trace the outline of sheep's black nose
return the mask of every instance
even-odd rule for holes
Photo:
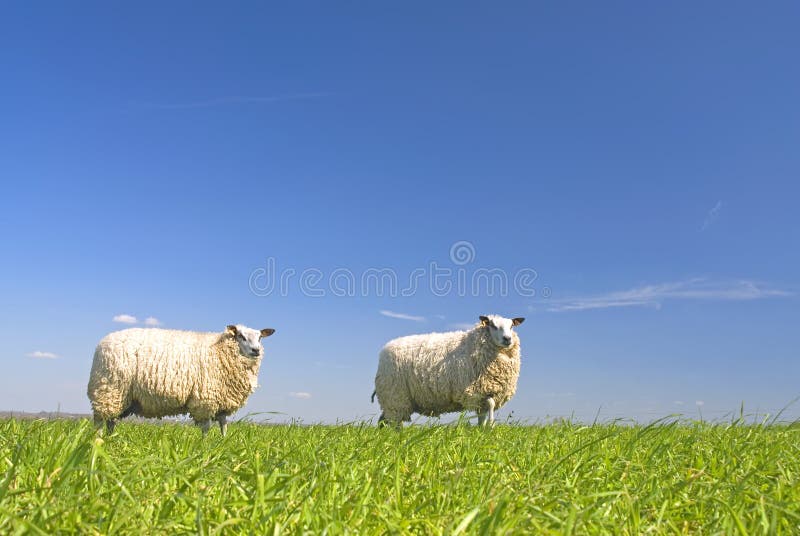
[[[511,337],[507,336],[504,336],[503,338],[503,342],[506,344],[510,344],[511,342]]]

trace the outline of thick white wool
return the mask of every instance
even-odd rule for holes
[[[256,387],[261,355],[255,358],[243,356],[233,334],[229,331],[221,333],[207,333],[172,330],[134,328],[111,333],[101,340],[95,351],[87,393],[91,401],[96,421],[105,421],[129,414],[136,414],[146,417],[160,417],[188,413],[198,423],[230,414],[242,407]]]
[[[443,413],[466,410],[474,410],[480,413],[487,410],[487,399],[492,398],[495,404],[492,409],[501,407],[514,395],[520,370],[520,344],[518,335],[513,331],[510,347],[500,347],[493,342],[488,328],[479,323],[472,330],[408,336],[395,339],[386,344],[380,353],[378,369],[375,380],[375,390],[385,419],[397,423],[410,420],[411,414],[415,412],[425,415],[439,415]]]

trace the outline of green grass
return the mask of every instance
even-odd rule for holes
[[[800,534],[800,427],[793,425],[761,425],[664,422],[648,426],[556,424],[536,426],[499,425],[489,431],[469,426],[415,426],[399,431],[355,425],[329,426],[261,426],[234,422],[225,439],[214,429],[204,441],[196,428],[175,424],[119,424],[115,435],[98,440],[88,421],[28,421],[0,420],[0,534],[69,532],[106,533],[343,533],[495,534],[500,533],[574,534]]]

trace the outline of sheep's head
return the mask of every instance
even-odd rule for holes
[[[256,359],[261,357],[263,353],[263,347],[260,340],[273,334],[276,330],[269,328],[258,330],[252,329],[242,325],[228,325],[226,329],[226,333],[235,339],[238,344],[241,355],[252,359]]]
[[[512,328],[522,323],[525,319],[520,317],[512,319],[505,318],[498,315],[490,315],[488,316],[480,316],[480,323],[488,330],[492,340],[497,346],[505,348],[511,347],[514,342],[514,335]]]

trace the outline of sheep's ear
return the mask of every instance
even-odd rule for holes
[[[517,326],[523,323],[525,319],[526,318],[520,317],[512,319],[512,326]]]
[[[237,334],[237,329],[235,325],[228,325],[226,328],[226,332],[231,335],[234,336]]]
[[[479,316],[479,318],[483,326],[485,326],[489,325],[490,322],[488,317],[486,316]]]
[[[275,329],[269,328],[265,328],[260,331],[261,336],[262,338],[267,337],[275,333]]]

